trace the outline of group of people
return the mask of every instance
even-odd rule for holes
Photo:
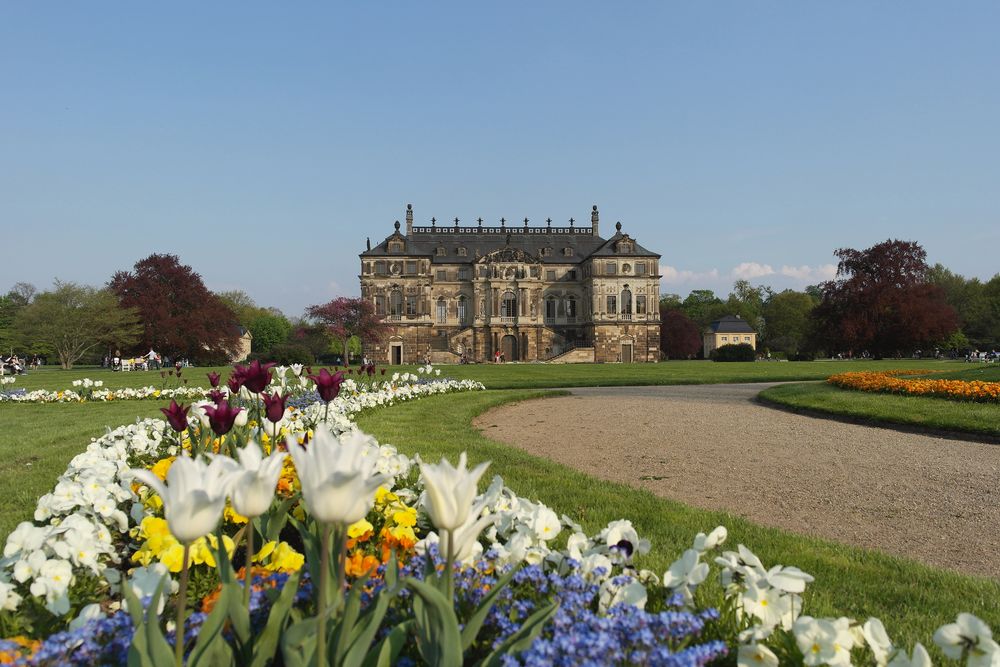
[[[496,364],[505,363],[505,354],[500,350],[495,351],[494,360]]]
[[[135,357],[123,357],[118,349],[112,354],[105,355],[102,361],[102,367],[111,369],[113,371],[136,370],[159,370],[171,365],[169,358],[161,355],[151,348],[148,353]],[[174,360],[173,367],[179,369],[190,366],[189,361],[185,358]]]
[[[23,361],[17,354],[13,353],[8,357],[4,358],[0,358],[0,375],[10,374],[19,375],[26,374],[29,368],[32,369],[38,368],[43,362],[40,356],[34,355]]]

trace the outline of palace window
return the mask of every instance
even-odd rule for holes
[[[437,302],[437,322],[442,324],[447,322],[447,303],[444,298],[440,298]]]
[[[540,252],[540,255],[545,257],[553,255],[552,254],[552,248],[550,247],[543,247]]]
[[[605,263],[605,275],[616,275],[617,271],[616,263],[612,262]]]
[[[574,255],[574,251],[573,248],[567,247],[563,249],[563,255],[568,257]]]
[[[406,297],[406,316],[413,316],[417,315],[417,297],[412,295]]]
[[[530,269],[530,277],[534,278],[538,278],[540,274],[540,268],[537,266],[531,266]]]
[[[639,276],[646,274],[647,267],[645,263],[641,262],[635,264],[635,274]]]
[[[607,304],[606,311],[607,313],[614,314],[617,312],[617,297],[614,295],[608,295],[607,297],[606,306]]]
[[[549,281],[555,281],[556,279],[556,272],[557,271],[549,269],[551,270],[546,270],[546,280]]]
[[[375,269],[374,270],[376,275],[386,275],[386,263],[383,261],[376,261],[374,265]]]
[[[501,299],[501,317],[517,317],[517,301],[514,292],[510,291],[503,292]]]
[[[636,314],[642,315],[646,314],[646,295],[638,295],[635,299],[636,308],[635,310]]]
[[[417,263],[414,261],[407,261],[405,264],[405,271],[407,275],[417,275]]]
[[[557,303],[555,297],[547,297],[545,305],[545,315],[546,319],[553,319],[556,317],[557,309]]]
[[[467,256],[467,248],[465,247],[459,247],[458,246],[457,251],[458,256]]]
[[[446,248],[442,247],[438,247],[436,250],[436,255],[439,256],[446,256],[447,252]]]
[[[577,274],[576,270],[571,270],[567,272],[567,276],[569,280],[576,280],[577,278]]]
[[[439,281],[446,281],[447,279],[447,274],[446,270],[440,270],[436,271],[436,280]]]
[[[621,312],[624,314],[632,314],[632,291],[626,286],[621,293]]]
[[[393,290],[390,296],[390,315],[396,317],[402,316],[403,306],[402,296],[399,290]]]
[[[400,253],[404,251],[404,243],[400,241],[393,241],[388,243],[388,248],[389,252],[394,253]]]
[[[565,306],[566,312],[566,316],[571,318],[576,317],[577,313],[576,300],[572,295],[566,299]]]
[[[375,299],[375,307],[377,316],[384,316],[385,314],[386,298],[382,295],[377,295]]]
[[[458,319],[460,324],[465,324],[467,319],[467,301],[465,296],[459,296],[457,306],[457,313]]]
[[[458,280],[471,280],[471,269],[468,267],[460,267],[458,273]]]

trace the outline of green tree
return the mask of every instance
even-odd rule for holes
[[[135,310],[121,307],[116,296],[109,291],[57,280],[52,291],[40,293],[16,315],[14,330],[19,339],[35,352],[56,354],[63,369],[69,369],[83,356],[100,345],[127,348],[135,344],[143,331]]]
[[[819,301],[806,293],[788,289],[771,296],[763,306],[763,317],[765,324],[762,332],[764,345],[772,350],[796,354],[804,348],[809,338],[811,322],[810,314]]]
[[[286,343],[292,331],[292,324],[282,315],[276,315],[266,311],[256,316],[249,324],[248,328],[252,336],[252,352],[256,355],[269,355],[275,346]]]
[[[692,290],[681,304],[681,309],[687,317],[698,325],[700,331],[704,331],[711,322],[718,317],[719,306],[724,306],[724,302],[720,299],[710,290]]]
[[[996,340],[990,333],[990,302],[985,285],[977,278],[968,279],[954,273],[939,263],[928,269],[928,282],[942,288],[946,300],[957,312],[962,333],[968,339],[966,346],[956,348],[962,350],[969,346],[978,347],[988,347],[989,343]],[[953,346],[948,345],[948,350]]]

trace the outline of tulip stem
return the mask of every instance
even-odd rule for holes
[[[183,667],[185,635],[185,618],[189,572],[189,565],[190,543],[185,542],[183,548],[182,567],[178,595],[176,601],[175,647],[175,667]]]
[[[244,605],[250,614],[251,586],[252,578],[252,562],[254,551],[253,541],[254,535],[253,519],[248,517],[247,529],[246,556],[244,570]]]
[[[317,665],[323,667],[327,666],[326,651],[327,640],[326,635],[326,590],[329,573],[330,539],[332,526],[328,523],[324,523],[322,528],[319,585],[317,595],[317,641],[316,645]]]
[[[446,592],[449,603],[454,605],[454,579],[453,575],[454,567],[455,550],[454,539],[454,529],[444,531],[447,537],[448,542],[446,552],[446,568],[445,572]]]

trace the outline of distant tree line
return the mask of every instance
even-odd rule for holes
[[[777,292],[766,286],[753,286],[746,280],[737,281],[725,301],[709,290],[693,290],[684,300],[674,293],[661,297],[661,349],[666,359],[696,358],[702,351],[702,335],[713,322],[726,315],[738,315],[758,331],[758,352],[795,359],[834,355],[888,357],[920,354],[964,355],[973,350],[991,350],[1000,348],[1000,273],[986,282],[957,275],[941,265],[927,266],[925,252],[916,242],[889,240],[863,250],[844,248],[834,251],[839,260],[835,279],[797,291],[789,289]]]
[[[244,291],[213,292],[205,286],[200,275],[173,255],[154,254],[135,263],[131,270],[115,272],[105,286],[95,287],[56,280],[51,290],[39,292],[33,285],[19,281],[0,300],[0,351],[5,356],[15,353],[28,358],[37,356],[68,369],[79,363],[97,363],[106,355],[138,356],[152,350],[175,359],[185,358],[200,365],[227,363],[239,349],[239,340],[247,330],[251,336],[251,357],[285,363],[346,362],[361,355],[364,346],[382,338],[383,329],[370,303],[361,299],[337,298],[326,304],[312,305],[303,317],[289,318],[276,308],[259,306]]]

